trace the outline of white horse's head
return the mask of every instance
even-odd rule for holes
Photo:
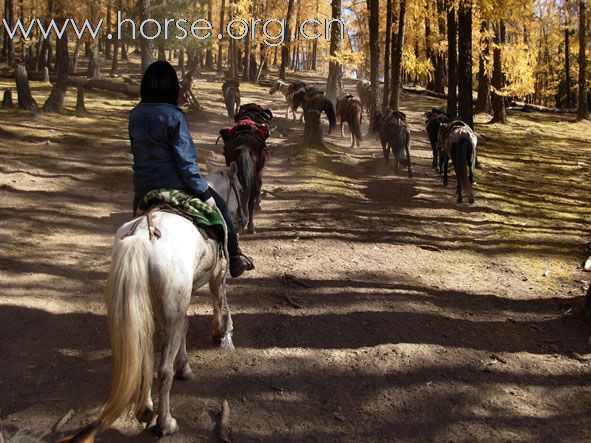
[[[236,231],[239,232],[245,227],[248,220],[245,215],[244,208],[240,199],[242,188],[237,175],[237,167],[234,161],[230,167],[224,166],[216,166],[206,161],[208,171],[207,180],[209,184],[225,201],[231,213]]]

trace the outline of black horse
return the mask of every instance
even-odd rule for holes
[[[432,164],[432,168],[441,173],[443,172],[444,161],[443,156],[438,145],[439,131],[440,127],[444,124],[447,124],[450,120],[450,115],[444,111],[434,108],[425,114],[426,118],[426,128],[432,149],[433,160]]]

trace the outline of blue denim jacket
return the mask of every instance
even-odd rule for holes
[[[140,103],[131,111],[128,128],[134,159],[134,189],[136,196],[142,195],[153,189],[162,188],[173,188],[189,192],[203,199],[208,198],[208,184],[201,174],[197,162],[196,152],[184,113],[178,107],[164,103]]]

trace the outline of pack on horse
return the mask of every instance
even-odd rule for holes
[[[450,119],[450,115],[444,111],[434,108],[430,111],[425,113],[426,120],[425,124],[432,150],[433,159],[432,168],[443,174],[443,158],[438,147],[438,143],[439,129],[441,125],[449,123]]]
[[[344,137],[343,128],[344,123],[347,122],[351,136],[351,148],[359,147],[362,139],[361,130],[361,126],[363,115],[363,108],[361,102],[353,97],[352,95],[346,95],[344,98],[337,100],[336,111],[337,116],[340,120],[341,137]]]
[[[448,163],[451,158],[455,170],[457,183],[456,185],[457,203],[463,202],[462,189],[468,197],[470,205],[474,203],[473,186],[476,157],[477,138],[473,131],[467,124],[460,120],[455,120],[449,123],[441,125],[439,129],[438,142],[438,147],[443,160],[443,182],[444,186],[448,186]]]
[[[407,123],[405,114],[397,110],[388,107],[385,111],[379,111],[374,114],[374,129],[378,132],[381,143],[386,164],[389,164],[390,150],[393,154],[395,163],[395,173],[399,175],[400,165],[408,167],[408,176],[412,177],[411,159],[410,150],[410,129]]]
[[[329,135],[336,126],[336,112],[332,101],[325,96],[324,92],[312,86],[307,86],[295,93],[293,99],[295,108],[301,106],[305,113],[310,110],[315,110],[320,112],[324,112],[328,119],[329,123]]]
[[[371,91],[371,83],[367,80],[359,80],[356,86],[356,90],[363,108],[367,113],[368,117],[370,117]]]
[[[268,123],[273,117],[271,111],[254,104],[248,104],[240,107],[235,118],[236,122],[235,126],[222,129],[219,133],[224,141],[224,156],[227,164],[237,163],[238,177],[242,186],[241,203],[248,222],[247,226],[249,234],[255,234],[254,217],[255,205],[260,201],[262,185],[262,172],[268,157],[266,141],[269,135]]]
[[[302,82],[297,82],[289,83],[281,80],[277,80],[273,85],[269,91],[270,94],[274,94],[277,92],[281,92],[284,96],[287,103],[285,118],[289,118],[289,112],[291,109],[293,120],[296,120],[296,112],[299,106],[294,103],[294,96],[301,91],[305,90],[306,84]]]
[[[178,430],[177,422],[170,412],[170,391],[174,378],[189,380],[194,378],[187,356],[186,341],[188,323],[187,310],[191,300],[192,291],[208,283],[212,295],[213,315],[213,336],[226,349],[233,349],[231,337],[233,326],[227,303],[224,268],[222,258],[223,247],[218,240],[205,234],[203,229],[197,227],[192,217],[185,212],[162,204],[161,201],[151,210],[147,200],[144,215],[122,225],[116,232],[106,290],[107,321],[112,351],[112,374],[110,391],[100,417],[74,436],[63,438],[63,442],[92,442],[98,433],[106,430],[125,412],[132,411],[140,421],[151,423],[154,409],[151,394],[153,375],[153,335],[156,329],[155,320],[160,327],[163,339],[162,356],[157,374],[160,382],[157,424],[162,435],[170,435]],[[227,204],[235,219],[239,218],[238,194],[240,189],[235,166],[214,169],[209,166],[208,182],[220,195],[227,196]],[[189,195],[192,209],[197,204],[202,216],[213,209]],[[169,195],[171,191],[167,190],[158,195]]]
[[[241,102],[241,98],[239,86],[239,82],[236,80],[226,80],[222,86],[222,90],[224,98],[224,103],[229,117],[231,121],[233,121],[238,110]]]

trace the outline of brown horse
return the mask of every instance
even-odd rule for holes
[[[356,90],[359,96],[360,101],[364,110],[367,112],[367,116],[371,118],[370,114],[371,92],[371,83],[366,80],[360,80],[356,86]]]
[[[324,92],[314,87],[310,86],[300,90],[292,96],[295,108],[301,106],[304,111],[304,115],[307,110],[315,110],[324,112],[328,119],[329,123],[329,135],[336,126],[336,113],[332,101],[325,96]]]
[[[476,158],[477,137],[473,131],[467,124],[460,120],[456,120],[446,124],[442,124],[439,129],[438,147],[443,158],[443,182],[444,186],[448,186],[448,163],[451,158],[456,175],[456,187],[457,203],[463,203],[462,189],[466,195],[467,194],[470,204],[474,203],[473,187]]]
[[[361,132],[361,125],[363,114],[363,108],[361,102],[349,94],[342,99],[337,100],[336,111],[337,116],[340,120],[341,137],[344,137],[343,128],[345,121],[348,124],[351,136],[351,148],[359,147],[362,139]]]
[[[386,164],[390,163],[390,151],[392,151],[395,161],[395,173],[399,175],[400,165],[407,166],[408,170],[408,176],[412,179],[412,174],[410,148],[410,129],[406,121],[406,117],[402,112],[393,110],[389,108],[383,112],[376,112],[374,116],[374,129],[378,131]]]
[[[222,90],[224,98],[224,102],[226,107],[229,119],[233,121],[237,111],[240,106],[241,98],[239,86],[239,82],[235,80],[226,80],[222,86]]]
[[[242,189],[240,202],[244,216],[248,221],[247,228],[249,234],[255,234],[254,217],[255,205],[260,202],[262,185],[262,175],[268,156],[265,139],[269,134],[267,123],[273,118],[271,111],[253,103],[241,106],[236,115],[236,119],[241,123],[235,127],[232,136],[225,140],[224,149],[224,155],[227,165],[231,165],[235,161],[238,168],[237,174]],[[250,123],[244,125],[245,121]]]

